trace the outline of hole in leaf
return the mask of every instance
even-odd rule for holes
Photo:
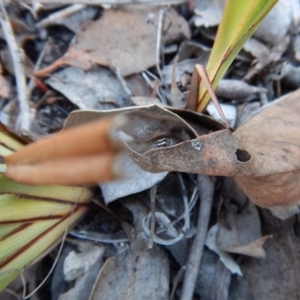
[[[246,162],[250,160],[251,159],[251,155],[245,150],[239,149],[237,149],[235,153],[238,161],[242,162]]]

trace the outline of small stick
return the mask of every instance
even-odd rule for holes
[[[228,129],[229,127],[229,126],[226,118],[223,112],[221,106],[220,108],[219,102],[212,88],[211,83],[205,68],[204,67],[204,66],[197,64],[195,67],[201,77],[201,81],[202,79],[208,92],[219,113],[227,127]]]
[[[190,229],[190,219],[189,208],[188,193],[183,180],[182,175],[181,173],[178,173],[178,177],[180,186],[181,187],[182,195],[184,206],[184,214],[183,212],[184,218],[184,225],[182,229],[182,230],[184,233]]]
[[[130,89],[129,89],[123,76],[122,76],[120,68],[115,64],[113,64],[113,70],[123,89],[127,96],[127,97],[131,97],[132,95],[132,93]]]
[[[0,0],[0,21],[4,34],[7,43],[11,54],[13,63],[16,81],[18,97],[20,111],[18,119],[18,125],[17,125],[20,129],[28,132],[30,128],[31,120],[31,115],[28,97],[26,82],[26,77],[24,68],[23,64],[25,57],[23,49],[19,48],[15,39],[9,18],[7,14],[3,0]]]
[[[148,249],[152,249],[153,247],[153,243],[155,232],[155,201],[157,190],[157,185],[150,189],[150,193],[151,209],[151,216],[150,233],[150,237],[148,247]]]
[[[160,79],[164,78],[162,76],[162,72],[160,66],[160,58],[162,53],[161,48],[162,50],[162,37],[164,21],[165,16],[166,12],[165,9],[163,9],[159,11],[159,16],[157,32],[156,49],[156,68],[160,78]]]
[[[45,55],[50,45],[50,39],[48,39],[41,53],[40,54],[38,59],[36,63],[33,71],[34,73],[38,71]],[[29,97],[31,95],[33,91],[36,86],[36,84],[34,80],[34,77],[31,77],[30,81],[27,87],[28,89],[28,93]]]
[[[196,68],[194,68],[193,73],[191,79],[190,87],[189,96],[187,104],[187,109],[189,109],[195,111],[197,110],[197,105],[199,93],[200,79],[199,73],[197,72]]]
[[[192,300],[199,270],[201,260],[205,243],[209,222],[213,200],[214,192],[214,184],[211,177],[204,175],[198,175],[198,187],[201,201],[199,207],[196,235],[195,236],[191,248],[189,258],[187,263],[183,286],[181,295],[180,300]]]
[[[74,4],[70,6],[50,15],[50,16],[44,19],[36,24],[37,27],[45,27],[51,25],[57,21],[58,19],[62,19],[68,17],[68,16],[73,14],[84,9],[86,5],[82,4]]]

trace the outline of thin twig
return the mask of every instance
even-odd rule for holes
[[[153,83],[149,77],[153,78],[154,80],[154,82],[158,81],[159,83],[159,78],[150,72],[151,71],[146,70],[145,71],[141,73],[141,74],[143,78],[149,86],[153,89],[155,88],[156,90],[156,97],[160,100],[162,104],[166,104],[167,103],[165,95],[162,93],[161,92],[159,88],[159,84],[155,83],[155,85],[155,87]]]
[[[177,287],[185,271],[185,268],[184,267],[180,268],[180,269],[177,274],[173,280],[173,285],[170,297],[170,300],[173,300],[174,298]]]
[[[113,70],[123,89],[127,96],[127,97],[131,97],[132,95],[132,93],[130,89],[129,89],[123,76],[122,76],[120,68],[115,64],[113,64]]]
[[[163,51],[163,34],[165,21],[165,17],[167,13],[167,9],[162,9],[159,11],[159,15],[157,31],[156,50],[156,66],[157,72],[161,82],[160,86],[165,86],[163,78],[162,71],[160,66],[161,62],[163,63],[162,55]],[[168,104],[164,96],[163,98],[161,98],[162,103],[165,105]]]
[[[188,193],[183,180],[182,175],[181,173],[178,173],[178,176],[181,189],[183,202],[184,204],[184,225],[182,229],[183,232],[185,232],[190,229],[190,219],[189,208],[189,204]]]
[[[149,240],[148,249],[152,249],[153,245],[153,243],[155,232],[155,201],[157,190],[157,185],[156,185],[150,189],[150,193],[151,209],[151,219],[150,232],[150,236]]]
[[[48,17],[44,19],[36,24],[37,27],[45,27],[51,25],[57,21],[57,20],[65,18],[75,13],[84,9],[86,5],[82,4],[74,4],[57,12],[52,14]]]
[[[227,127],[228,129],[229,127],[229,125],[225,115],[221,107],[213,89],[208,75],[206,69],[203,67],[205,66],[199,65],[197,64],[195,67],[201,77],[201,79],[203,82],[211,98],[224,122]],[[200,105],[200,103],[199,102],[198,105],[198,109]]]
[[[7,288],[2,292],[5,293],[5,292],[14,297],[16,298],[14,299],[21,300],[20,296],[14,291],[12,289]]]
[[[163,78],[162,73],[160,66],[160,61],[162,53],[162,46],[163,48],[162,42],[162,38],[164,25],[164,21],[166,13],[166,9],[161,9],[159,12],[158,26],[157,30],[156,49],[156,68],[160,78],[162,79]]]
[[[3,32],[11,54],[14,70],[16,81],[17,91],[20,111],[18,119],[17,126],[20,130],[29,131],[30,127],[31,119],[31,115],[28,97],[26,82],[26,78],[25,71],[23,63],[25,60],[25,55],[23,49],[19,48],[15,39],[9,18],[7,14],[3,0],[0,0],[0,21]]]
[[[47,52],[51,43],[51,41],[52,40],[48,39],[42,51],[39,56],[37,61],[34,67],[33,72],[34,73],[38,71],[43,60],[45,55]],[[29,82],[28,86],[27,87],[29,98],[33,91],[36,86],[36,84],[33,78],[35,77],[32,77]]]
[[[166,215],[162,213],[156,212],[155,215],[155,220],[156,220],[162,224],[160,225],[166,226],[164,227],[169,227],[169,230],[173,230],[171,231],[176,234],[175,238],[169,239],[163,239],[154,234],[153,239],[154,242],[161,245],[172,245],[178,242],[184,238],[184,235],[182,231],[178,233],[176,229],[172,226],[170,221]],[[142,219],[142,226],[145,233],[149,236],[150,236],[149,224],[150,222],[150,214],[147,215],[147,216]]]
[[[198,190],[199,189],[195,188],[190,199],[188,203],[188,212],[185,210],[184,211],[179,217],[170,223],[170,226],[174,226],[180,221],[183,219],[186,220],[186,214],[189,214],[191,210],[192,210],[196,203],[198,198]],[[165,227],[160,229],[158,229],[156,233],[158,235],[166,231]],[[190,217],[188,217],[189,219],[188,223],[189,221],[188,227],[184,224],[182,229],[180,230],[184,232],[184,228],[190,228]]]
[[[69,236],[70,235],[79,239],[85,240],[92,241],[96,243],[113,243],[111,244],[120,243],[124,243],[129,242],[129,239],[127,238],[123,238],[113,239],[111,236],[111,234],[102,234],[97,232],[79,231],[73,230],[69,232]]]
[[[190,252],[189,258],[187,264],[183,286],[180,300],[189,300],[193,299],[193,296],[200,265],[201,260],[206,238],[207,232],[210,216],[213,200],[214,192],[214,184],[212,178],[206,175],[198,175],[198,185],[200,196],[201,201],[199,207],[199,212],[198,217],[196,234],[193,241]]]

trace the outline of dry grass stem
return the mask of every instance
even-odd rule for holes
[[[17,91],[20,111],[19,116],[17,127],[19,127],[21,131],[23,130],[29,132],[32,116],[31,118],[31,113],[28,96],[25,71],[23,63],[25,60],[25,55],[23,49],[19,48],[16,41],[11,25],[9,18],[7,14],[3,0],[0,0],[0,21],[3,32],[11,54],[14,70],[16,81]]]
[[[206,238],[209,222],[213,200],[214,192],[214,184],[210,176],[204,175],[198,175],[198,185],[200,196],[199,214],[198,215],[197,228],[191,248],[187,264],[186,269],[182,291],[180,299],[183,300],[189,300],[193,299],[193,296],[200,265],[201,260]]]

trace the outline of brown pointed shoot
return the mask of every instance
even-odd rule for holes
[[[106,118],[68,129],[33,143],[5,157],[6,168],[5,175],[9,178],[25,184],[47,185],[54,184],[65,185],[96,184],[100,182],[112,180],[122,176],[117,163],[121,147],[116,138],[116,129],[122,126],[126,121],[125,116],[118,116],[113,118]]]
[[[202,80],[210,96],[220,115],[227,128],[229,128],[229,126],[226,118],[220,105],[213,89],[209,78],[205,68],[202,65],[196,64],[192,75],[191,84],[189,95],[188,105],[187,108],[192,110],[196,110],[197,106],[197,101],[199,94],[199,85],[201,80]]]

